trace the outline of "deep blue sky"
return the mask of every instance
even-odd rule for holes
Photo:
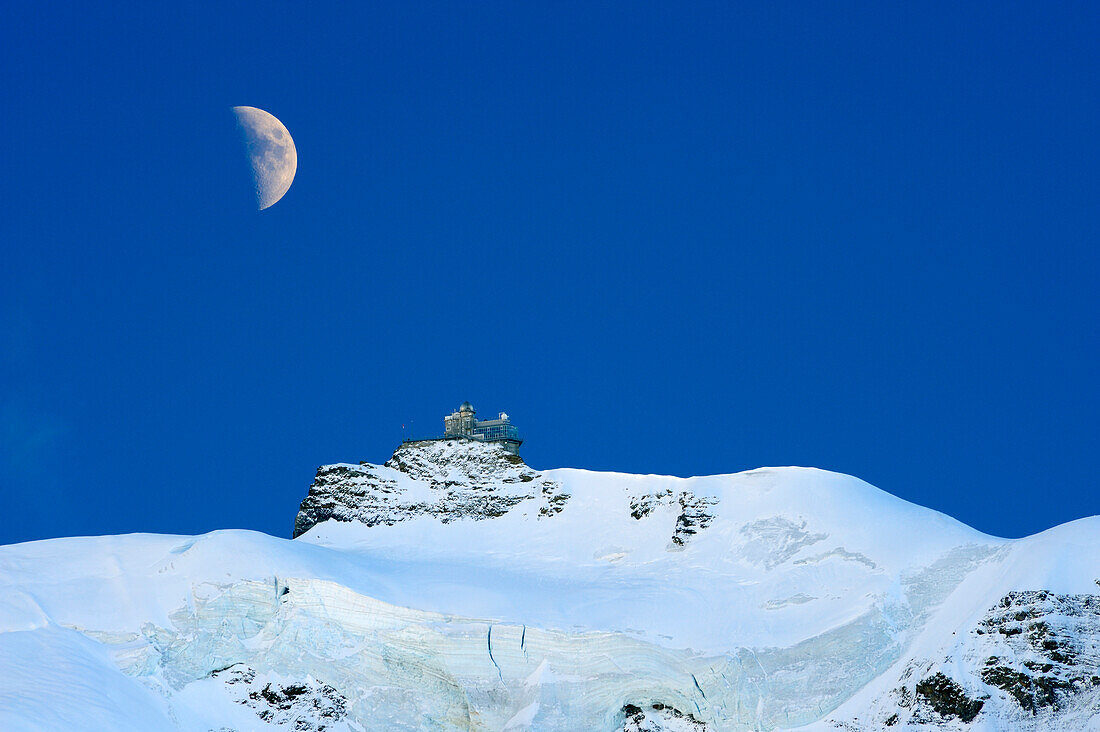
[[[693,475],[797,463],[843,471],[992,533],[1015,537],[1100,511],[1097,486],[1100,193],[1100,7],[1095,3],[726,3],[400,3],[319,10],[310,4],[223,5],[209,12],[156,3],[101,9],[12,5],[0,27],[0,247],[0,543],[64,535],[247,527],[285,536],[319,463],[387,459],[410,420],[419,434],[440,432],[442,416],[467,398],[484,413],[507,410],[521,428],[530,465]],[[300,165],[293,187],[273,209],[256,212],[230,107],[258,106],[280,117],[296,140]]]

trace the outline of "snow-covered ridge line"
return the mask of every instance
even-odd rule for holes
[[[22,729],[102,729],[423,729],[642,730],[871,729],[1083,730],[1100,726],[1100,691],[1093,680],[1100,644],[1100,518],[1080,520],[1018,541],[989,537],[937,512],[907,503],[852,477],[808,468],[769,468],[728,475],[682,478],[561,469],[537,471],[478,442],[399,450],[385,466],[342,464],[322,467],[302,509],[310,524],[293,541],[238,530],[193,537],[142,535],[55,540],[0,547],[0,729]]]

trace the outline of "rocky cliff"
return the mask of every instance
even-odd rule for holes
[[[293,535],[295,539],[323,521],[357,522],[370,526],[381,524],[391,525],[420,516],[431,516],[445,523],[461,519],[480,520],[499,517],[521,502],[535,502],[544,517],[560,511],[569,497],[558,483],[529,468],[520,456],[507,451],[498,444],[463,439],[404,442],[384,464],[337,464],[321,466],[296,516]]]
[[[535,510],[538,519],[548,519],[562,512],[571,496],[559,481],[526,465],[521,457],[495,444],[463,439],[414,441],[402,444],[384,464],[336,464],[320,466],[294,521],[294,539],[325,521],[352,522],[368,526],[391,525],[425,515],[444,523],[465,519],[477,521],[501,517],[513,509]],[[668,486],[654,491],[646,484],[630,492],[625,508],[633,519],[640,521],[659,508],[675,511],[676,520],[666,548],[677,551],[712,522],[716,498],[696,495],[690,490]]]

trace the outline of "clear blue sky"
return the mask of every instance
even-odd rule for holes
[[[523,452],[530,465],[692,475],[795,463],[843,471],[995,534],[1017,536],[1100,511],[1097,483],[1100,194],[1100,7],[1095,3],[486,3],[399,3],[319,9],[310,4],[222,4],[214,11],[150,2],[117,7],[11,5],[0,28],[0,173],[0,447],[1,543],[56,536],[144,531],[191,533],[240,526],[289,537],[298,504],[320,463],[387,459],[410,420],[421,435],[440,432],[443,415],[468,398],[483,412],[509,411],[527,439]],[[255,105],[280,117],[296,140],[300,168],[284,200],[257,213],[230,108]]]

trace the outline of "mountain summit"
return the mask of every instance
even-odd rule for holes
[[[293,541],[240,530],[193,537],[139,535],[43,541],[0,548],[0,725],[5,729],[647,730],[880,729],[1082,730],[1100,728],[1100,518],[1083,519],[1019,541],[989,537],[935,511],[907,503],[850,476],[804,468],[771,468],[699,478],[533,469],[502,445],[459,438],[404,443],[385,464],[322,465],[296,517]]]
[[[321,466],[295,520],[294,538],[326,520],[390,525],[420,516],[434,516],[444,523],[463,518],[477,520],[501,516],[521,501],[540,499],[546,511],[556,511],[567,497],[561,494],[559,485],[550,480],[540,480],[538,473],[527,467],[522,458],[500,443],[455,438],[444,440],[406,441],[381,467],[366,463]]]

